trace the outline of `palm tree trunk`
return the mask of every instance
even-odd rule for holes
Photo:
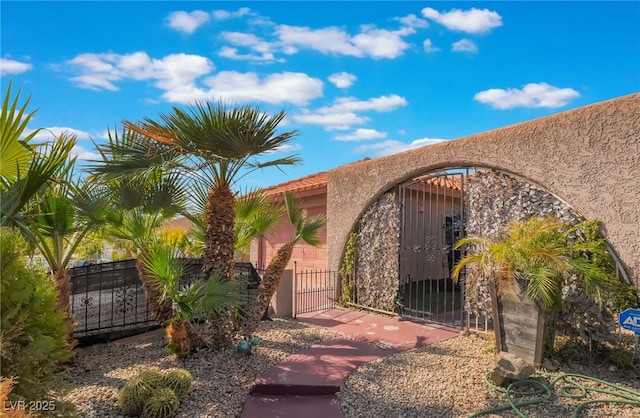
[[[162,300],[162,292],[156,281],[146,270],[142,264],[139,256],[136,262],[136,270],[137,268],[139,278],[144,288],[147,301],[154,317],[159,324],[162,324],[173,316],[172,302],[168,299]]]
[[[73,334],[76,324],[73,318],[71,311],[70,299],[71,297],[69,268],[64,267],[56,270],[53,273],[58,289],[58,306],[64,313],[69,326],[67,340],[69,344],[69,348],[72,349],[77,345],[77,340],[73,340]]]
[[[233,278],[234,236],[234,231],[235,209],[234,205],[235,199],[233,194],[229,187],[213,187],[210,191],[206,208],[204,227],[204,234],[205,244],[203,266],[202,270],[204,274],[208,276],[215,271],[220,273],[230,280],[234,279]]]
[[[292,255],[295,242],[289,242],[280,248],[277,253],[268,266],[264,274],[263,279],[259,285],[257,299],[254,304],[250,306],[249,312],[243,323],[242,330],[244,336],[250,337],[258,328],[262,315],[268,307],[270,302],[278,287],[282,278],[286,267]]]
[[[59,292],[58,299],[58,304],[60,308],[70,316],[70,300],[71,296],[70,283],[70,276],[67,268],[59,268],[53,272],[55,280],[57,284]]]
[[[176,355],[179,357],[187,357],[191,352],[192,347],[190,337],[189,323],[184,320],[174,320],[166,327],[165,331],[168,343],[172,345],[175,350]]]

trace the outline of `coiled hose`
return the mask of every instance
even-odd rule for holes
[[[613,396],[615,398],[607,398],[586,400],[578,405],[571,416],[577,418],[582,411],[591,404],[604,403],[629,404],[640,408],[640,392],[593,377],[570,373],[557,375],[552,373],[537,371],[536,376],[542,377],[538,379],[533,378],[515,381],[506,388],[493,384],[489,379],[489,372],[485,376],[485,383],[495,390],[504,393],[506,397],[507,404],[480,411],[470,416],[472,418],[503,411],[510,410],[522,418],[528,418],[520,409],[528,405],[538,404],[548,401],[554,392],[554,388],[558,386],[560,396],[572,399],[583,399],[591,392],[598,392]],[[594,382],[608,388],[588,387],[575,380],[575,378]],[[535,396],[535,398],[518,402],[513,398],[519,396]],[[521,390],[523,386],[533,387],[533,390]],[[548,383],[541,378],[550,379]],[[559,387],[560,383],[564,386]]]

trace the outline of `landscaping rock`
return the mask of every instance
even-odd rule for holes
[[[534,367],[521,358],[513,354],[506,352],[500,352],[497,357],[497,364],[491,373],[489,378],[495,385],[502,386],[508,386],[512,382],[516,380],[523,380],[529,378],[535,371]]]

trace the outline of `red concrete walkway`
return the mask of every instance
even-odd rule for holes
[[[298,320],[325,327],[344,336],[341,338],[322,342],[291,356],[269,369],[256,380],[242,411],[241,418],[316,418],[339,418],[343,415],[336,395],[344,381],[353,370],[365,363],[384,356],[438,342],[458,335],[458,330],[432,324],[420,324],[396,318],[386,317],[340,308],[330,310],[298,315]]]

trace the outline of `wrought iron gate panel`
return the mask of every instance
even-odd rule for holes
[[[419,318],[449,325],[458,325],[463,321],[464,293],[462,286],[454,284],[451,278],[451,271],[461,256],[461,251],[453,249],[454,244],[465,235],[465,221],[466,209],[464,191],[464,185],[470,169],[457,169],[433,173],[415,178],[398,186],[397,193],[401,208],[401,224],[399,264],[400,272],[400,285],[398,291],[398,311],[400,315]]]
[[[338,276],[337,272],[326,270],[305,270],[307,271],[294,272],[294,305],[293,309],[294,317],[298,314],[313,312],[334,308],[337,304],[337,296],[338,288],[337,284]]]

